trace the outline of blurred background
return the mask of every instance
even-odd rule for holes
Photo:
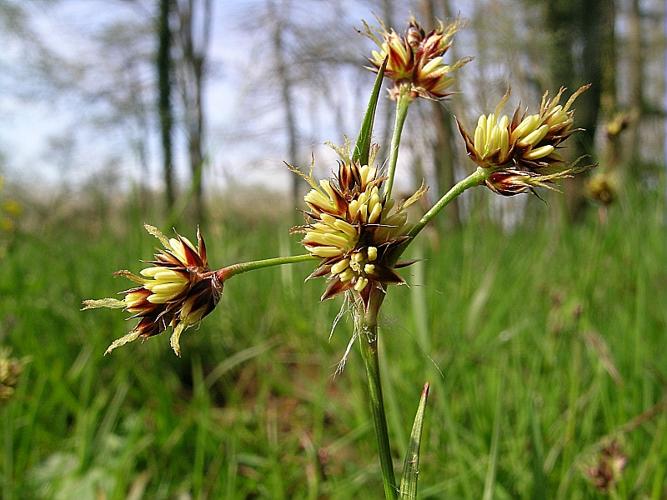
[[[403,455],[423,381],[433,386],[426,422],[420,483],[422,498],[667,498],[667,289],[665,205],[667,15],[661,0],[245,0],[0,0],[0,442],[0,498],[325,498],[380,498],[381,485],[361,363],[354,349],[343,374],[333,376],[351,335],[352,323],[344,320],[331,330],[341,302],[319,303],[323,281],[304,281],[309,265],[259,271],[229,282],[218,310],[182,338],[183,358],[173,356],[164,335],[102,356],[107,345],[131,327],[118,312],[79,312],[81,299],[108,296],[127,285],[111,275],[116,269],[138,270],[156,244],[141,228],[144,221],[192,237],[198,223],[203,229],[213,266],[299,251],[298,238],[287,233],[299,220],[305,183],[287,170],[284,161],[305,167],[314,159],[316,176],[327,176],[335,167],[335,154],[323,143],[356,136],[375,75],[364,68],[373,43],[359,33],[363,19],[404,30],[411,14],[427,27],[459,16],[467,20],[447,57],[475,56],[457,75],[456,93],[444,102],[419,101],[409,113],[399,165],[398,191],[412,192],[425,178],[431,189],[416,216],[472,169],[453,117],[472,130],[479,114],[491,112],[509,87],[513,90],[507,112],[519,105],[536,112],[542,92],[593,84],[576,102],[576,125],[586,129],[570,138],[568,156],[599,164],[589,175],[563,185],[563,192],[502,198],[480,187],[450,206],[411,253],[420,262],[402,273],[410,285],[393,290],[385,310],[382,356],[390,430],[397,458]],[[393,102],[382,100],[374,133],[384,161],[393,123]]]

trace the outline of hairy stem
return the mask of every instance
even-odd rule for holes
[[[310,254],[304,254],[302,255],[278,257],[266,259],[235,264],[228,266],[216,271],[216,275],[223,280],[229,279],[230,277],[250,271],[264,268],[288,264],[305,262],[318,259]]]
[[[401,90],[396,105],[396,112],[394,128],[392,137],[388,171],[387,178],[384,191],[385,199],[390,199],[393,186],[402,132],[412,98],[409,93],[409,89],[406,88]]]
[[[369,391],[369,401],[371,406],[383,480],[383,486],[386,499],[397,499],[397,491],[383,399],[378,356],[378,330],[377,317],[383,298],[382,293],[374,293],[366,313],[362,308],[356,312],[356,325],[358,329],[360,348],[366,371]]]

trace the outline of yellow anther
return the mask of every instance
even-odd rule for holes
[[[368,217],[368,222],[371,223],[375,223],[380,217],[382,213],[382,205],[378,203],[373,208],[369,216]]]
[[[359,209],[359,204],[360,204],[358,200],[352,200],[349,204],[349,214],[352,219],[355,219]]]
[[[130,292],[125,296],[124,300],[128,308],[134,307],[140,304],[144,301],[145,294],[140,292]]]
[[[344,252],[339,248],[328,246],[310,246],[306,245],[305,248],[313,255],[325,258],[333,257],[341,255]]]
[[[484,141],[486,132],[486,123],[487,119],[486,115],[481,115],[478,120],[478,123],[474,135],[474,146],[476,151],[482,151],[484,145]]]
[[[355,275],[353,271],[349,268],[346,270],[338,276],[340,280],[340,281],[345,282],[352,280],[352,279]]]
[[[366,222],[367,221],[368,213],[368,204],[364,204],[360,206],[359,211],[359,218],[362,222]]]
[[[175,256],[182,262],[186,262],[185,250],[182,242],[175,238],[171,238],[169,241],[169,244]]]
[[[366,287],[368,283],[368,279],[360,276],[354,286],[354,290],[358,292],[360,292]]]
[[[141,275],[151,278],[155,276],[158,272],[164,271],[164,267],[150,267],[148,268],[142,269],[140,272]]]
[[[150,288],[147,284],[145,288],[149,288],[155,295],[176,295],[182,291],[185,287],[185,283],[160,283],[156,284]]]
[[[549,130],[549,125],[542,125],[537,129],[526,136],[518,142],[518,145],[524,147],[529,146],[533,146],[537,144],[545,137]]]
[[[371,246],[367,248],[368,260],[370,261],[374,261],[378,258],[377,257],[378,252],[376,247],[372,246]]]
[[[551,154],[555,149],[553,145],[546,145],[539,148],[532,150],[524,156],[529,160],[534,160],[543,158]]]
[[[349,259],[344,259],[334,264],[331,268],[331,273],[334,274],[338,274],[348,268],[350,262]]]
[[[163,269],[159,272],[155,273],[154,278],[155,281],[164,282],[180,282],[184,283],[189,280],[183,274],[167,269]]]
[[[527,135],[537,129],[540,123],[540,119],[539,115],[535,114],[527,117],[523,119],[521,123],[515,128],[511,135],[510,140],[512,142],[518,140],[518,139]]]
[[[358,236],[355,227],[345,221],[338,219],[335,220],[334,226],[338,229],[346,234],[351,238],[355,238]]]
[[[151,294],[153,295],[148,296],[147,301],[153,304],[162,304],[167,302],[174,297],[171,296],[173,295],[155,294]]]

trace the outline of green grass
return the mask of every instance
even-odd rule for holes
[[[139,259],[149,257],[156,242],[141,230],[142,218],[128,211],[119,230],[99,220],[56,220],[18,235],[0,266],[0,343],[11,346],[17,355],[31,357],[14,398],[0,409],[0,497],[4,499],[51,498],[173,498],[188,492],[195,498],[381,498],[381,482],[361,360],[355,348],[342,375],[332,375],[350,337],[351,323],[343,320],[329,342],[327,337],[341,302],[318,303],[323,281],[302,282],[311,267],[307,264],[255,272],[228,281],[220,304],[197,331],[189,330],[182,339],[183,358],[172,355],[166,335],[101,356],[108,344],[130,327],[118,311],[79,311],[81,299],[109,296],[127,285],[110,274],[116,269],[139,269]],[[536,216],[510,233],[474,214],[467,226],[413,250],[423,261],[403,273],[414,286],[393,289],[384,311],[381,353],[390,431],[398,475],[423,382],[432,382],[421,449],[420,495],[424,498],[601,498],[582,472],[593,463],[599,446],[615,436],[629,460],[612,498],[667,498],[667,417],[663,409],[633,420],[665,400],[667,377],[667,254],[663,201],[653,193],[611,207],[607,226],[599,225],[593,209],[582,225],[567,226],[551,222],[548,205],[530,202]],[[213,265],[270,256],[287,247],[287,222],[226,220],[205,229]],[[183,224],[177,229],[190,237],[193,231]]]

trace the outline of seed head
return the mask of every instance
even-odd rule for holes
[[[473,135],[468,134],[458,122],[459,130],[464,139],[469,157],[480,167],[494,171],[486,181],[487,186],[497,193],[509,196],[530,190],[535,187],[550,187],[554,181],[571,176],[583,169],[569,167],[557,151],[561,144],[574,132],[574,111],[571,107],[577,97],[590,87],[586,85],[575,91],[563,106],[559,103],[565,89],[561,88],[554,98],[549,98],[547,91],[543,96],[539,112],[529,115],[517,108],[511,119],[501,112],[509,97],[509,91],[501,100],[493,113],[480,116]]]
[[[321,264],[308,278],[328,276],[329,284],[322,297],[322,301],[346,291],[356,292],[366,306],[372,289],[384,290],[388,284],[405,282],[394,270],[396,266],[389,261],[392,249],[405,240],[408,229],[406,208],[417,201],[426,192],[423,187],[407,200],[396,206],[392,200],[386,201],[381,191],[384,180],[376,166],[363,165],[344,158],[339,162],[337,176],[316,182],[311,175],[304,175],[294,169],[308,181],[312,189],[304,198],[309,209],[305,214],[306,225],[292,230],[304,234],[302,244],[312,255],[321,258]],[[373,163],[377,150],[376,146],[372,151],[369,163]]]
[[[404,34],[400,35],[392,29],[388,29],[382,23],[380,28],[375,30],[366,25],[366,35],[377,44],[379,50],[373,50],[369,59],[374,70],[378,70],[387,58],[385,77],[394,81],[394,86],[390,91],[390,96],[395,99],[401,92],[406,87],[412,97],[421,97],[440,100],[450,94],[447,90],[454,82],[454,72],[472,59],[463,58],[450,65],[444,63],[444,56],[451,46],[454,34],[461,28],[461,22],[456,21],[446,26],[439,22],[437,27],[428,33],[412,18]]]
[[[83,309],[104,307],[113,308],[121,308],[132,314],[131,318],[138,318],[139,322],[129,333],[113,342],[106,351],[106,355],[116,348],[139,338],[145,339],[159,334],[169,327],[173,328],[170,342],[175,354],[180,355],[180,336],[184,330],[197,324],[214,309],[218,302],[223,289],[223,282],[220,273],[211,272],[207,261],[206,246],[198,229],[196,247],[185,237],[178,235],[174,238],[169,239],[153,226],[145,225],[146,230],[161,241],[164,247],[155,253],[154,260],[147,262],[150,266],[140,270],[140,276],[127,271],[119,271],[115,274],[129,279],[139,285],[119,293],[125,295],[123,300],[113,299],[85,300]]]

